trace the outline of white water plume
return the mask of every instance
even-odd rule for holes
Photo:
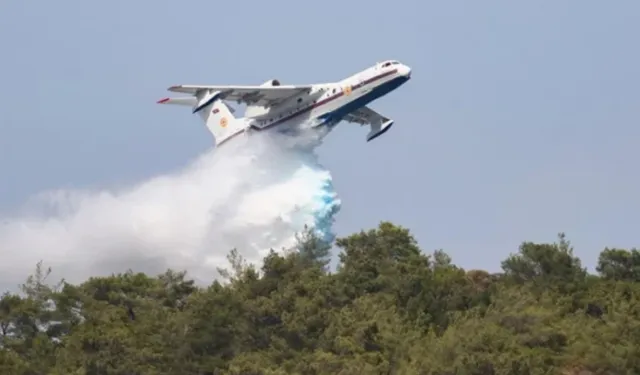
[[[37,262],[42,260],[44,266],[51,266],[56,279],[64,278],[70,282],[80,282],[91,276],[104,275],[129,269],[156,274],[169,268],[188,271],[189,276],[207,284],[218,276],[216,267],[227,267],[226,255],[234,247],[249,261],[258,264],[269,249],[279,250],[290,247],[295,242],[295,234],[307,224],[331,241],[333,217],[341,205],[332,187],[330,173],[319,164],[315,153],[282,147],[281,141],[274,137],[256,136],[231,142],[218,150],[204,154],[180,172],[156,177],[119,191],[80,191],[68,190],[47,192],[34,197],[20,214],[0,219],[0,290],[13,289],[33,272]]]

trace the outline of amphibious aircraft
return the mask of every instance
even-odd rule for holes
[[[411,68],[393,59],[375,64],[375,65],[337,82],[327,83],[295,85],[282,85],[278,79],[272,79],[260,85],[183,85],[171,86],[168,90],[172,92],[191,94],[188,96],[159,99],[158,103],[191,106],[193,113],[198,113],[213,136],[216,147],[242,134],[249,135],[253,132],[272,130],[287,134],[295,135],[311,129],[323,130],[321,138],[325,136],[341,121],[370,126],[366,139],[370,141],[385,133],[393,125],[394,121],[370,108],[368,104],[394,90],[408,81],[411,76]],[[224,101],[247,105],[243,117],[234,117],[235,110]]]

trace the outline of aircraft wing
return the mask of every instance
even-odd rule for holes
[[[186,93],[194,95],[203,90],[220,91],[223,100],[234,101],[240,104],[245,104],[253,106],[259,106],[268,107],[280,103],[280,102],[293,96],[310,92],[314,85],[291,85],[269,86],[255,86],[249,85],[245,86],[231,85],[177,85],[169,88],[168,90],[174,92]]]
[[[366,106],[365,106],[350,113],[344,117],[345,121],[362,125],[370,125],[370,131],[367,135],[367,141],[370,141],[385,133],[386,131],[390,129],[394,122],[393,120],[381,114]]]

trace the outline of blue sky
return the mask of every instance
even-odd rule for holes
[[[639,1],[488,2],[466,1],[350,1],[294,2],[132,1],[114,0],[107,2],[66,1],[50,2],[4,1],[0,6],[0,43],[2,50],[0,109],[0,212],[7,213],[20,207],[31,195],[52,188],[118,186],[177,169],[211,146],[211,138],[200,122],[187,111],[155,105],[168,86],[181,83],[258,84],[275,77],[285,83],[305,83],[338,80],[383,59],[397,59],[413,67],[412,81],[370,106],[397,121],[393,129],[372,143],[365,143],[366,130],[344,123],[333,132],[320,152],[322,163],[331,170],[343,204],[335,227],[342,236],[387,220],[410,228],[426,251],[443,247],[462,267],[493,269],[524,240],[554,241],[558,232],[565,231],[576,252],[591,269],[604,246],[631,247],[638,245],[637,213],[640,209],[637,145],[640,138],[640,51],[637,47]]]

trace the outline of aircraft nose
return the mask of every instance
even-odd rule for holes
[[[405,65],[402,65],[401,69],[399,69],[399,73],[407,78],[410,78],[411,76],[411,68]]]

